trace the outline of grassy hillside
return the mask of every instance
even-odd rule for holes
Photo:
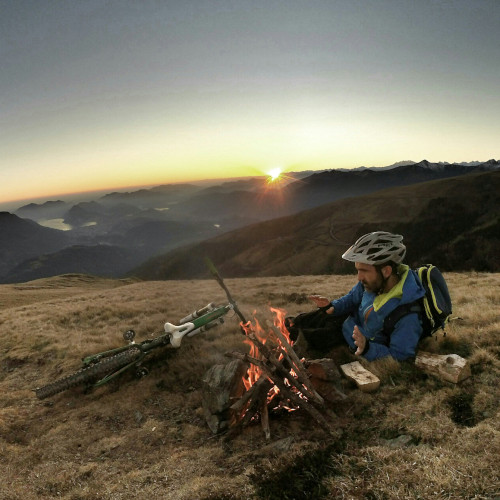
[[[179,350],[170,350],[150,363],[150,376],[139,380],[125,375],[119,382],[85,394],[76,388],[41,402],[35,398],[32,389],[79,368],[81,356],[122,344],[121,333],[132,326],[141,340],[160,330],[165,321],[173,322],[210,301],[222,303],[226,296],[213,280],[132,282],[104,280],[80,276],[67,276],[16,285],[0,285],[0,453],[2,457],[1,499],[59,498],[75,499],[195,499],[448,498],[497,498],[500,493],[498,458],[500,450],[499,379],[500,374],[498,317],[500,274],[448,273],[447,277],[455,307],[454,314],[462,319],[451,322],[446,338],[428,339],[421,348],[440,353],[456,353],[470,360],[473,376],[457,386],[422,374],[413,364],[382,361],[366,365],[383,380],[380,389],[372,394],[364,394],[344,380],[345,402],[330,404],[339,433],[336,437],[327,435],[304,411],[270,416],[271,440],[267,443],[259,425],[252,425],[230,442],[212,434],[205,423],[201,406],[201,378],[212,364],[228,362],[223,353],[231,349],[246,350],[234,316],[227,319],[225,324],[202,335],[185,339]],[[255,310],[264,315],[269,305],[284,307],[291,315],[311,308],[305,296],[314,292],[336,297],[354,285],[353,276],[318,276],[226,279],[227,284],[246,316]],[[345,348],[326,353],[340,364],[354,359]],[[392,440],[402,435],[411,436],[411,444],[399,447]],[[310,358],[314,356],[299,342],[296,350]]]
[[[500,271],[498,255],[500,240],[500,172],[489,172],[383,190],[367,195],[342,200],[293,215],[248,226],[150,260],[131,273],[144,279],[175,279],[198,278],[208,275],[202,259],[206,255],[210,256],[224,275],[233,277],[302,275],[350,272],[351,266],[339,257],[360,235],[377,230],[393,231],[404,235],[408,250],[408,262],[413,266],[430,262],[447,271],[455,270]]]

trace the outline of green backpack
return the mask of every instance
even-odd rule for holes
[[[423,331],[422,337],[431,336],[441,328],[446,336],[445,327],[452,312],[452,304],[446,280],[438,268],[430,264],[427,264],[415,269],[422,284],[425,290],[425,295],[420,299],[412,303],[400,305],[393,310],[384,320],[384,331],[387,335],[391,334],[399,320],[405,315],[416,312],[420,315],[422,321]]]

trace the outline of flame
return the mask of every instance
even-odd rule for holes
[[[272,331],[266,332],[257,319],[254,312],[254,322],[249,321],[245,324],[240,324],[247,335],[254,334],[261,343],[265,344],[269,335],[273,335]],[[274,314],[273,323],[280,331],[291,345],[294,343],[290,340],[289,333],[285,325],[286,310],[275,307],[270,307],[271,312]],[[246,390],[249,390],[258,380],[262,375],[262,369],[255,365],[251,364],[242,380]],[[259,351],[255,344],[247,339],[243,342],[250,346],[249,356],[253,357],[257,359],[262,359]],[[268,396],[268,403],[280,390],[273,385]],[[280,360],[284,357],[280,354]]]
[[[260,377],[263,371],[256,365],[251,364],[246,373],[243,377],[243,383],[246,390],[250,389],[257,381]],[[245,324],[241,324],[247,336],[253,332],[262,342],[265,342],[265,338],[262,336],[263,331],[258,321],[256,319],[254,326],[250,321]],[[247,339],[245,339],[244,343],[250,346],[250,350],[249,355],[254,358],[260,359],[260,354],[256,345]]]
[[[293,345],[293,341],[290,340],[290,334],[288,330],[285,325],[286,311],[283,309],[270,307],[271,312],[273,312],[275,316],[274,319],[274,326],[279,329],[282,334],[291,345]]]

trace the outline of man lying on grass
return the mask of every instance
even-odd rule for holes
[[[403,236],[380,231],[363,235],[342,255],[343,259],[354,262],[357,272],[358,283],[345,296],[332,301],[322,296],[314,295],[309,298],[321,309],[332,316],[332,322],[322,321],[328,332],[327,346],[332,347],[343,342],[341,333],[355,355],[362,356],[369,361],[389,356],[401,361],[415,356],[416,348],[422,334],[422,323],[418,312],[412,312],[400,318],[391,332],[384,331],[384,319],[399,305],[413,303],[425,295],[425,291],[415,272],[402,262],[406,253],[406,247],[402,242]],[[314,344],[314,328],[307,329],[306,313],[289,321],[291,336],[298,335],[298,328],[302,330],[309,344]],[[334,318],[341,318],[341,328],[336,327]]]

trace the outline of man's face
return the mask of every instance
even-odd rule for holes
[[[376,293],[380,290],[383,284],[382,278],[373,265],[355,262],[355,266],[357,271],[357,276],[358,280],[362,283],[366,291]]]

